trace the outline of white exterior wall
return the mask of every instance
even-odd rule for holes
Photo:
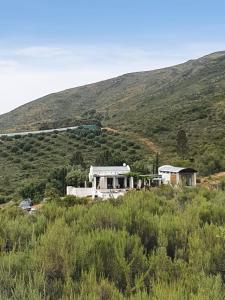
[[[100,189],[107,189],[107,178],[105,177],[100,177]]]
[[[132,190],[134,187],[134,179],[135,178],[131,177],[130,177],[129,181],[130,179],[129,185]]]
[[[67,195],[73,195],[71,196],[81,197],[81,198],[83,197],[92,196],[93,192],[93,188],[77,188],[69,186],[67,188]]]
[[[197,184],[197,175],[198,174],[194,173],[193,178],[193,186],[197,187],[196,186]]]
[[[158,174],[162,176],[162,183],[165,184],[169,184],[171,181],[171,174],[169,173],[159,172],[160,173]]]
[[[121,196],[124,196],[126,192],[125,190],[117,192],[109,193],[111,192],[105,191],[106,192],[97,190],[96,191],[95,195],[98,197],[103,199],[104,200],[112,198],[116,199]]]
[[[176,183],[177,185],[181,183],[182,183],[181,178],[179,173],[177,173],[176,176]]]
[[[159,172],[159,175],[162,175],[162,183],[165,184],[170,184],[171,182],[171,173],[169,173]],[[182,184],[182,179],[181,174],[177,173],[176,176],[176,183],[177,185]],[[194,173],[190,176],[192,176],[192,186],[194,186],[195,188],[196,184],[197,175],[198,174]]]

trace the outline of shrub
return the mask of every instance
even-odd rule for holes
[[[121,148],[121,144],[117,142],[113,144],[113,147],[116,149]]]
[[[32,181],[28,180],[30,181],[25,182],[19,191],[20,196],[24,199],[30,198],[31,199],[34,201],[39,201],[43,199],[46,185],[46,182],[42,181]]]
[[[88,177],[86,172],[85,172],[80,169],[73,169],[67,174],[66,179],[67,185],[76,187],[83,186],[84,186],[85,181],[87,181],[87,177]]]
[[[23,151],[28,152],[32,149],[32,144],[25,144],[23,147]]]
[[[10,197],[0,195],[0,204],[4,204],[8,202],[9,200],[10,202]]]
[[[19,158],[15,158],[14,157],[13,162],[17,164],[21,163],[21,159]]]
[[[14,153],[18,153],[20,149],[18,146],[14,146],[11,148],[11,152]]]
[[[46,141],[45,137],[42,135],[38,135],[37,139],[40,141]]]
[[[6,158],[10,155],[8,153],[3,151],[1,154],[1,156],[4,158]]]
[[[75,205],[84,205],[88,203],[89,201],[89,199],[87,198],[80,198],[73,196],[67,196],[65,197],[64,197],[58,201],[58,205],[59,204],[66,207],[71,207]]]

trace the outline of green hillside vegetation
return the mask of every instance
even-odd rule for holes
[[[101,121],[103,125],[131,133],[135,133],[144,137],[150,138],[161,150],[162,159],[169,164],[176,154],[176,138],[179,128],[185,129],[189,144],[189,150],[186,157],[187,163],[198,169],[204,175],[220,171],[225,169],[224,156],[225,137],[224,139],[225,122],[225,52],[218,52],[196,60],[192,60],[180,65],[153,71],[127,74],[119,77],[86,86],[75,88],[49,95],[20,107],[13,111],[0,117],[0,131],[15,131],[40,128],[40,124],[54,124],[54,122],[62,122],[69,119],[73,120],[92,119]]]
[[[0,287],[0,299],[55,300],[59,299],[94,300],[117,300],[121,299],[142,300],[148,299],[157,300],[225,300],[225,257],[224,253],[225,243],[225,192],[212,192],[202,189],[185,190],[181,192],[164,188],[149,192],[133,192],[120,199],[92,204],[74,205],[70,197],[48,203],[36,214],[29,215],[12,206],[0,210]]]
[[[117,164],[121,165],[124,163],[131,164],[144,159],[151,160],[151,155],[148,148],[143,145],[141,147],[136,141],[128,140],[122,135],[117,133],[102,131],[99,129],[93,130],[81,128],[76,130],[69,130],[66,132],[56,132],[49,134],[32,135],[24,136],[7,137],[3,136],[0,140],[0,166],[1,170],[0,181],[0,201],[4,202],[12,197],[13,194],[18,194],[22,187],[31,184],[42,190],[46,183],[50,181],[56,180],[60,181],[60,184],[51,184],[62,192],[63,187],[59,187],[62,182],[61,178],[65,168],[65,172],[82,169],[85,173],[89,168],[91,164]]]

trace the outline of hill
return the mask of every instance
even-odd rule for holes
[[[148,138],[162,149],[162,161],[171,162],[171,158],[177,160],[176,149],[176,135],[179,127],[184,128],[188,136],[189,144],[189,151],[188,160],[205,174],[212,172],[219,172],[225,168],[224,158],[222,154],[225,144],[224,134],[225,122],[225,52],[217,52],[196,60],[192,60],[180,65],[153,71],[127,74],[119,77],[93,84],[67,90],[47,96],[22,106],[7,114],[0,116],[0,130],[6,132],[40,128],[41,124],[46,123],[62,122],[67,119],[99,119],[103,125],[138,135],[144,138]],[[213,161],[212,166],[208,165],[209,160]]]
[[[60,168],[77,167],[76,163],[70,163],[74,153],[82,153],[83,160],[83,168],[87,171],[91,164],[95,164],[97,160],[104,160],[104,153],[109,153],[106,163],[110,163],[109,159],[113,160],[113,163],[122,165],[122,163],[132,164],[136,161],[143,159],[148,159],[151,154],[148,147],[144,145],[140,145],[135,139],[129,139],[125,136],[116,132],[86,129],[81,128],[65,132],[57,132],[34,135],[30,134],[26,136],[1,137],[0,142],[0,167],[1,171],[0,178],[0,203],[11,199],[13,195],[17,195],[19,191],[25,184],[34,183],[37,185],[47,181],[51,173]],[[104,164],[104,161],[99,162]]]

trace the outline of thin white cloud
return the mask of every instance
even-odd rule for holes
[[[56,57],[63,56],[68,54],[67,50],[62,48],[56,47],[37,46],[33,46],[31,47],[27,47],[19,49],[16,49],[14,52],[15,55],[23,57],[32,58],[51,58]]]
[[[18,68],[20,64],[16,61],[15,60],[11,60],[5,59],[7,60],[0,60],[0,72],[6,72],[17,69]]]

